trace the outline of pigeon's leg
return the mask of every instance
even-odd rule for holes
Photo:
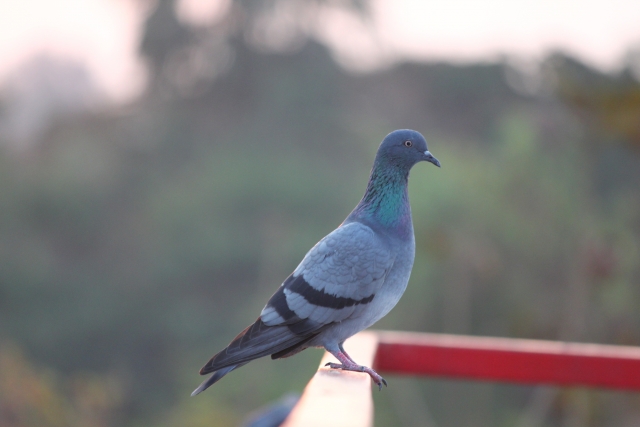
[[[365,366],[359,365],[347,354],[342,345],[342,343],[340,343],[337,350],[327,348],[328,351],[342,363],[328,363],[324,366],[328,366],[334,369],[339,369],[351,371],[367,373],[378,387],[381,391],[383,383],[387,387],[387,381],[371,368]]]

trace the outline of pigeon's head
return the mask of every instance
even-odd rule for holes
[[[406,129],[394,131],[387,135],[382,142],[378,150],[378,156],[383,159],[386,159],[392,163],[400,166],[410,168],[415,164],[421,161],[427,161],[439,167],[440,163],[428,150],[426,140],[419,132]]]

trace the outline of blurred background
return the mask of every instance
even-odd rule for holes
[[[634,345],[640,344],[640,3],[629,0],[557,1],[263,0],[3,0],[0,4],[0,423],[3,427],[48,426],[237,426],[254,410],[291,392],[300,392],[316,369],[322,352],[311,349],[285,361],[258,360],[237,371],[196,399],[188,395],[200,383],[199,368],[257,316],[265,301],[316,241],[336,227],[361,198],[378,143],[390,130],[407,127],[423,132],[443,168],[417,166],[409,183],[418,250],[409,288],[397,308],[375,328]],[[376,426],[640,426],[640,395],[632,393],[391,377],[390,387],[376,394]]]

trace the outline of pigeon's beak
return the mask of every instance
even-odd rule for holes
[[[424,152],[424,160],[429,162],[433,164],[438,167],[440,167],[441,166],[439,161],[438,161],[428,150]]]

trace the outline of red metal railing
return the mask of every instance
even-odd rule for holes
[[[640,347],[633,347],[531,340],[416,333],[368,331],[358,334],[345,343],[346,350],[359,363],[374,367],[380,374],[424,375],[531,384],[550,384],[562,386],[598,387],[634,391],[640,391]],[[373,408],[370,377],[365,374],[332,370],[323,366],[328,361],[334,361],[331,355],[325,354],[317,373],[307,386],[301,399],[283,425],[287,427],[312,427],[316,426],[349,427],[371,427],[373,423]]]

